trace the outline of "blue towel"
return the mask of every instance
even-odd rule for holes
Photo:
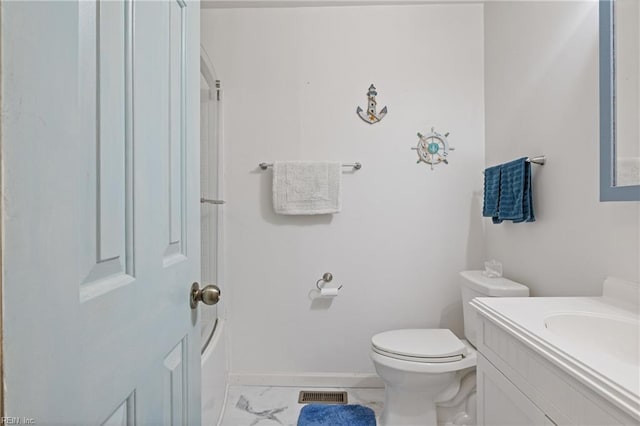
[[[525,158],[524,167],[524,173],[522,185],[523,185],[523,201],[522,199],[523,206],[522,210],[523,212],[522,216],[518,218],[513,220],[514,223],[527,222],[534,222],[535,218],[533,208],[532,188],[531,179],[531,163],[527,162]]]
[[[302,408],[298,420],[297,426],[375,426],[376,422],[375,415],[372,409],[359,405],[338,405],[316,404],[309,404]]]
[[[531,188],[531,166],[525,157],[501,165],[500,200],[499,198],[498,220],[511,220],[515,223],[535,221],[533,210]]]
[[[485,169],[484,176],[484,192],[483,215],[485,217],[491,217],[497,220],[499,203],[500,188],[501,166],[498,165]]]
[[[504,220],[510,220],[516,223],[535,221],[533,206],[531,183],[531,166],[526,157],[497,166],[492,167],[485,170],[485,199],[483,211],[483,216],[492,217],[493,223],[500,223]],[[496,185],[499,189],[496,197]]]

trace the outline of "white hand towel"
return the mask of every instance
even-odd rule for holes
[[[275,162],[273,168],[273,201],[275,213],[286,215],[309,215],[338,213],[341,209],[341,164],[336,162]]]

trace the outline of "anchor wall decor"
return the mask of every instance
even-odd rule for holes
[[[449,152],[454,150],[454,147],[449,146],[447,139],[449,135],[448,132],[443,135],[436,132],[432,126],[431,132],[426,135],[424,135],[419,132],[417,134],[419,141],[416,147],[411,148],[412,150],[416,150],[419,158],[416,163],[424,162],[430,165],[432,171],[434,166],[440,163],[448,164],[447,155],[448,157]]]
[[[371,84],[367,93],[368,99],[368,108],[365,113],[362,108],[358,106],[356,111],[360,118],[364,121],[370,124],[373,124],[382,120],[382,119],[387,113],[387,109],[386,105],[378,114],[377,109],[377,103],[375,98],[377,94],[375,86]]]

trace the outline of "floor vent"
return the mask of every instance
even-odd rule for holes
[[[325,391],[300,391],[299,396],[298,402],[302,404],[310,403],[331,404],[347,404],[348,402],[347,392]]]

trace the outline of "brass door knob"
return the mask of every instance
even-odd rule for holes
[[[208,285],[200,289],[199,283],[195,282],[192,285],[190,295],[190,305],[192,309],[196,308],[199,301],[207,305],[214,305],[218,303],[220,299],[221,293],[220,288],[216,285]]]

